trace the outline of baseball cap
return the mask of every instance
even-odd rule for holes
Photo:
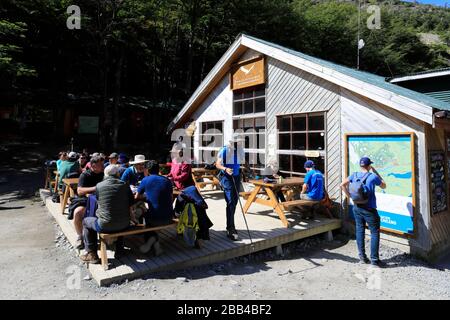
[[[77,157],[77,153],[72,151],[72,153],[71,151],[68,155],[69,158],[74,159]]]
[[[112,158],[118,158],[118,154],[115,152],[114,152],[110,154],[109,156],[110,160]]]
[[[304,168],[313,168],[315,165],[313,161],[311,160],[307,160],[304,164]]]
[[[362,157],[360,160],[360,166],[367,166],[373,163],[370,159],[371,158],[366,157]]]

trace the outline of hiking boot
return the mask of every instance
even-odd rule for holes
[[[89,253],[80,256],[80,258],[83,262],[93,264],[98,264],[100,263],[100,259],[97,254],[98,253],[91,251],[93,252],[87,252]]]
[[[140,252],[145,254],[149,252],[154,244],[155,244],[156,240],[157,240],[156,237],[150,237],[144,244],[139,247]]]
[[[161,249],[160,241],[158,241],[153,244],[154,255],[157,256],[159,256],[164,252],[162,248]]]
[[[386,263],[380,260],[375,260],[377,261],[371,261],[371,266],[379,268],[384,268],[388,265]]]
[[[76,243],[75,244],[75,248],[76,250],[80,250],[84,249],[84,243],[82,239],[77,239]]]
[[[369,264],[370,262],[370,260],[366,257],[368,256],[360,256],[359,259],[360,263],[365,264]]]
[[[227,231],[227,237],[231,239],[232,241],[236,241],[240,239],[239,238],[237,231],[234,229],[232,229]]]

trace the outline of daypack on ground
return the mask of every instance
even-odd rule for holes
[[[177,228],[177,233],[182,235],[187,245],[194,246],[197,238],[197,231],[199,230],[197,213],[195,207],[194,203],[187,203],[184,208],[183,211],[179,217],[179,220]]]
[[[354,203],[357,204],[366,204],[368,201],[368,195],[369,191],[368,188],[365,183],[366,183],[367,178],[369,177],[371,173],[365,173],[362,177],[358,178],[356,173],[353,174],[354,178],[352,182],[351,182],[349,186],[349,190],[350,196]]]

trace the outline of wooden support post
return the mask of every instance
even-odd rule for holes
[[[278,245],[275,247],[275,251],[276,255],[280,256],[284,256],[282,245],[280,245],[282,244]]]
[[[104,239],[100,238],[100,257],[102,266],[104,270],[108,270],[108,263],[107,252],[107,248],[106,243]]]
[[[324,233],[323,234],[325,241],[331,242],[332,240],[333,242],[333,236],[332,231],[328,231]]]

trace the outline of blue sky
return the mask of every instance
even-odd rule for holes
[[[421,3],[422,4],[431,4],[441,6],[445,6],[446,2],[447,3],[447,7],[450,7],[450,0],[418,0],[417,2]],[[404,0],[402,1],[409,2],[415,2],[412,0]]]

